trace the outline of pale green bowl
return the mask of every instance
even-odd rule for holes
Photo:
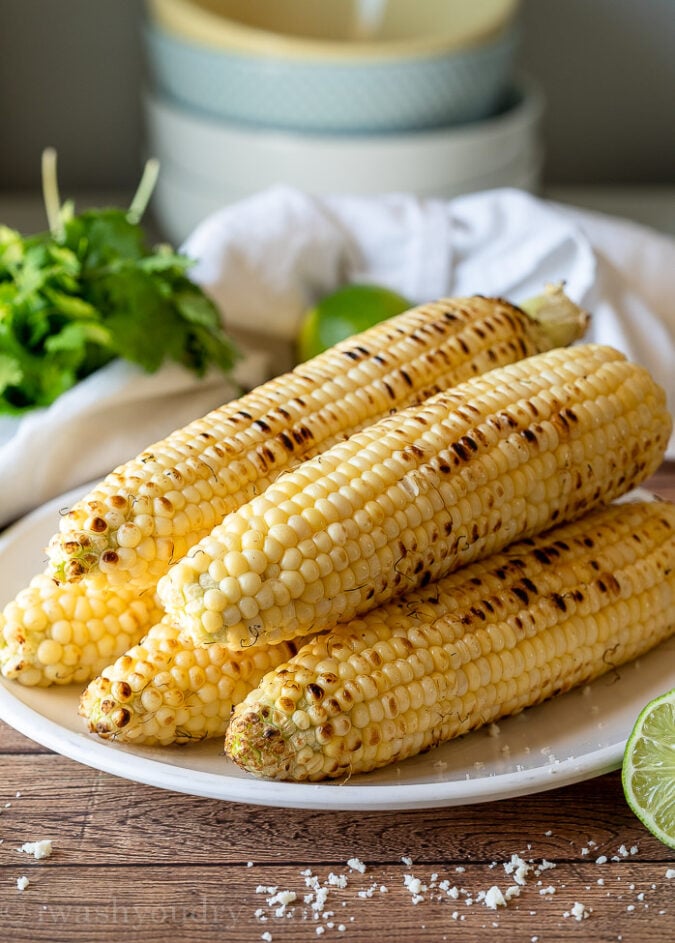
[[[247,125],[320,133],[385,133],[437,128],[477,121],[495,114],[511,76],[517,40],[517,27],[510,23],[494,35],[471,47],[400,57],[392,55],[369,58],[367,54],[323,58],[278,56],[273,51],[221,49],[173,33],[149,17],[144,33],[148,64],[155,87],[181,105],[210,116]]]

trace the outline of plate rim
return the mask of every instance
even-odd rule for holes
[[[324,783],[294,783],[215,773],[169,763],[133,752],[133,746],[99,739],[84,728],[78,732],[44,715],[13,692],[22,691],[30,698],[30,691],[49,692],[49,688],[27,688],[0,676],[0,719],[36,743],[66,758],[124,780],[194,796],[258,806],[339,811],[388,811],[470,805],[529,795],[574,784],[615,770],[620,767],[629,731],[617,740],[578,757],[572,756],[558,761],[555,766],[543,763],[533,768],[451,780],[438,779],[412,783],[405,781],[367,785],[339,781]],[[0,559],[49,515],[68,505],[91,489],[93,483],[87,483],[49,500],[8,527],[0,536]],[[77,691],[82,690],[72,685],[60,689]]]
[[[85,730],[78,733],[44,716],[15,697],[8,686],[14,683],[3,678],[0,682],[0,719],[41,746],[87,767],[110,774],[120,779],[194,796],[253,805],[336,811],[388,811],[476,804],[533,794],[573,784],[619,768],[626,738],[580,758],[571,757],[560,761],[556,766],[544,765],[520,772],[498,773],[466,780],[440,780],[413,784],[405,782],[373,785],[350,785],[338,781],[326,783],[296,783],[221,775],[178,766],[130,752],[130,744],[119,753],[114,742],[98,741]],[[227,782],[229,789],[218,788]]]

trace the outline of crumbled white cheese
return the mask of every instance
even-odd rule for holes
[[[606,855],[600,855],[595,861],[596,865],[601,865],[607,863],[608,859]]]
[[[456,885],[451,885],[447,879],[440,882],[438,886],[440,890],[444,892],[449,898],[457,900],[459,896],[459,890]]]
[[[265,931],[262,935],[261,933],[261,939],[267,943],[271,943],[272,939],[272,935],[269,931]]]
[[[369,888],[358,891],[358,897],[364,899],[368,899],[373,897],[375,893],[379,888],[377,882],[374,882]]]
[[[523,886],[526,882],[526,877],[532,867],[517,854],[512,854],[510,861],[504,863],[503,867],[507,874],[513,874],[515,882]]]
[[[419,903],[424,900],[424,893],[428,890],[428,886],[423,883],[420,879],[411,874],[406,873],[403,877],[404,886],[408,889],[412,896],[412,903],[415,904]]]
[[[565,916],[572,915],[578,922],[588,918],[591,912],[590,909],[585,907],[585,905],[579,902],[575,902],[570,912],[563,915]]]
[[[357,871],[361,873],[365,873],[366,869],[366,865],[359,859],[355,857],[348,859],[347,864],[350,869]]]
[[[666,880],[667,879],[671,879],[675,878],[675,869],[671,868],[668,868],[665,873]]]
[[[343,889],[347,887],[348,881],[347,876],[342,874],[336,874],[332,872],[327,875],[327,883],[332,886],[335,886]]]
[[[52,841],[48,839],[44,839],[36,842],[27,842],[18,848],[17,851],[31,854],[37,859],[42,859],[48,857],[52,854]]]
[[[501,906],[505,907],[507,902],[502,892],[498,886],[494,885],[485,893],[484,902],[487,907],[495,910]]]
[[[19,891],[24,891],[28,887],[30,883],[29,879],[25,876],[20,876],[17,880],[16,884]]]
[[[296,900],[297,896],[295,892],[290,890],[280,891],[267,898],[267,902],[268,906],[272,907],[276,905],[275,916],[281,917],[286,915],[286,908]]]
[[[312,910],[316,916],[324,911],[325,904],[328,897],[328,888],[324,887],[318,887],[315,892],[314,899],[312,902],[310,898],[310,905]]]

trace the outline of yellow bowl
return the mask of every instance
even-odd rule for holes
[[[328,0],[195,0],[146,0],[151,17],[164,29],[178,36],[209,48],[262,56],[297,59],[410,59],[442,54],[481,44],[513,22],[520,0]]]

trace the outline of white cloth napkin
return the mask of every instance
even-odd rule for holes
[[[675,240],[643,226],[613,217],[553,203],[513,189],[499,189],[443,201],[398,194],[382,197],[313,197],[286,187],[277,187],[215,212],[196,229],[182,248],[198,262],[192,274],[228,313],[229,323],[257,329],[286,340],[294,337],[304,309],[344,282],[370,282],[387,286],[418,303],[446,295],[484,294],[501,295],[517,302],[540,293],[547,283],[564,281],[569,295],[593,314],[588,340],[612,345],[648,368],[666,390],[670,411],[675,411]],[[669,444],[667,457],[675,460],[675,434]]]
[[[214,370],[201,380],[176,364],[168,364],[151,376],[130,363],[118,360],[110,363],[61,396],[49,408],[36,410],[20,420],[0,419],[0,526],[7,524],[33,508],[79,485],[102,477],[109,471],[176,429],[237,395],[239,387]],[[267,372],[267,357],[253,353],[242,361],[233,375],[242,384],[255,385],[264,379]]]
[[[219,303],[230,327],[261,332],[286,343],[293,339],[305,308],[344,282],[368,282],[389,286],[418,304],[444,295],[499,294],[516,301],[538,294],[548,282],[565,281],[570,296],[594,314],[589,340],[612,344],[649,368],[667,391],[671,410],[675,412],[675,249],[675,240],[629,222],[548,202],[519,191],[503,189],[443,201],[398,194],[382,197],[314,197],[280,186],[220,210],[202,222],[181,249],[197,261],[191,274]],[[50,409],[40,410],[21,420],[0,420],[0,525],[79,484],[100,476],[172,431],[235,395],[235,386],[214,373],[202,382],[173,364],[149,376],[127,363],[113,362],[65,394]],[[262,353],[248,358],[239,370],[238,381],[249,386],[264,380],[270,364]],[[675,458],[675,435],[669,445],[668,458]]]

